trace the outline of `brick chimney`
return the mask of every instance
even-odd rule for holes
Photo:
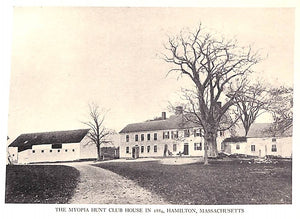
[[[165,120],[166,118],[166,112],[162,112],[162,119]]]
[[[176,106],[175,111],[175,115],[179,115],[183,113],[183,107],[181,106]]]

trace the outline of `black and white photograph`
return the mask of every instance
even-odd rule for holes
[[[294,90],[296,16],[294,7],[202,7],[198,7],[53,6],[13,6],[12,13],[10,56],[10,64],[7,111],[4,137],[5,169],[4,204],[10,206],[20,204],[64,206],[57,211],[70,211],[69,206],[80,204],[82,211],[91,211],[88,205],[99,206],[93,210],[118,213],[155,213],[159,214],[194,213],[205,213],[206,206],[210,206],[213,214],[244,213],[243,206],[281,206],[292,207],[294,203],[294,164],[296,143],[293,139],[295,122],[293,110],[295,103]],[[155,210],[150,206],[162,206]]]

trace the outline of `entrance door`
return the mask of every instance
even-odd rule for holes
[[[189,147],[188,143],[185,143],[184,145],[184,149],[183,154],[185,155],[189,155]]]
[[[168,150],[168,146],[167,143],[164,147],[164,157],[168,156],[167,155]]]
[[[139,147],[137,146],[133,147],[132,148],[132,158],[137,159],[139,156]]]
[[[259,157],[261,157],[261,150],[259,150]]]

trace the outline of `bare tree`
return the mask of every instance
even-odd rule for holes
[[[11,155],[9,151],[7,151],[7,160],[9,165],[13,165],[13,157]]]
[[[204,128],[200,120],[199,121],[200,113],[200,112],[196,110],[199,109],[199,103],[197,100],[197,92],[194,90],[190,90],[181,88],[181,100],[182,100],[181,104],[173,105],[170,102],[169,109],[169,110],[177,112],[176,111],[176,106],[181,105],[182,107],[182,117],[183,115],[181,122],[182,128],[186,125],[191,126],[197,126],[200,128],[202,137],[204,134]],[[240,117],[236,117],[236,113],[231,109],[229,107],[228,109],[222,116],[219,122],[219,126],[217,127],[216,132],[220,131],[224,131],[229,129],[232,132],[234,129],[239,118]],[[208,152],[211,151],[211,147],[209,151],[209,146],[205,140],[204,145],[204,163],[207,164],[208,162]],[[218,112],[221,108],[221,102],[217,102],[217,105],[214,113],[218,113]],[[180,140],[185,141],[185,137]],[[211,153],[210,156],[214,156]],[[191,124],[188,123],[193,123]]]
[[[274,88],[269,91],[270,95],[268,110],[272,115],[274,120],[273,125],[268,131],[270,131],[273,135],[285,133],[284,132],[293,126],[293,89],[294,88],[282,86],[278,88]]]
[[[258,63],[260,59],[257,54],[252,52],[251,47],[245,48],[237,46],[236,41],[231,40],[227,41],[223,39],[217,39],[210,34],[205,33],[201,25],[199,25],[195,32],[183,31],[176,37],[170,37],[165,48],[167,52],[164,56],[164,60],[174,66],[168,73],[177,72],[181,76],[186,76],[193,83],[195,92],[194,98],[190,98],[190,114],[193,114],[196,122],[204,129],[205,148],[209,148],[210,156],[217,156],[217,142],[216,144],[217,130],[219,129],[222,118],[228,110],[234,103],[234,98],[244,85],[245,79],[251,71],[252,66]],[[225,99],[226,95],[228,91],[232,94],[230,98]],[[220,102],[222,98],[226,100],[221,107]],[[207,160],[205,157],[205,164],[207,164]]]
[[[90,130],[88,134],[88,138],[91,140],[87,143],[92,143],[96,145],[97,149],[97,153],[98,157],[97,160],[101,160],[102,155],[101,152],[101,145],[104,144],[111,143],[111,140],[109,140],[109,136],[111,133],[111,131],[107,129],[103,126],[104,118],[105,120],[105,115],[104,110],[99,111],[99,106],[93,103],[94,104],[89,104],[89,114],[90,120],[87,122],[82,122],[90,128]]]
[[[234,99],[236,108],[235,111],[236,116],[240,118],[241,121],[245,131],[245,136],[247,136],[251,126],[260,115],[266,112],[266,108],[268,108],[269,101],[269,97],[267,89],[265,85],[263,85],[259,82],[256,83],[251,85],[245,85],[241,91],[241,92],[236,93]]]
[[[9,148],[7,148],[7,160],[9,165],[13,165],[13,158],[9,151]],[[10,139],[8,135],[7,137],[7,141]]]

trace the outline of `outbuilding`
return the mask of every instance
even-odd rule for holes
[[[23,164],[41,162],[75,161],[76,160],[89,159],[93,159],[97,158],[97,150],[95,144],[90,141],[88,137],[89,129],[80,129],[76,130],[60,131],[46,132],[34,133],[22,134],[15,139],[8,147],[8,158],[11,163],[18,164]]]
[[[254,123],[251,128],[247,136],[242,136],[242,131],[237,130],[237,135],[226,139],[222,143],[222,151],[228,154],[241,154],[259,157],[271,156],[287,158],[292,158],[292,127],[282,133],[276,133],[276,134],[268,132],[268,129],[273,125],[270,123]]]

